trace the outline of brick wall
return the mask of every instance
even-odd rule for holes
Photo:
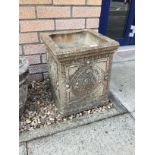
[[[19,8],[20,29],[19,40],[19,54],[27,57],[29,61],[30,65],[30,71],[31,75],[29,79],[31,80],[35,79],[40,80],[47,76],[47,72],[48,70],[46,62],[46,48],[42,42],[40,37],[42,33],[47,33],[53,31],[72,29],[76,29],[91,28],[97,31],[98,27],[99,19],[101,7],[101,0],[19,0],[20,5]]]

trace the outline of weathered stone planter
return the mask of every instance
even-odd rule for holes
[[[57,106],[60,111],[63,115],[67,115],[75,113],[98,106],[102,105],[107,103],[108,99],[108,89],[111,70],[112,58],[113,53],[116,51],[119,45],[116,41],[101,35],[98,33],[91,30],[76,30],[74,31],[55,32],[48,35],[43,35],[42,38],[48,50],[47,56],[48,58],[49,74],[51,79],[54,92],[56,99]]]
[[[27,60],[23,57],[19,57],[19,113],[20,117],[22,113],[23,113],[25,105],[25,103],[27,99],[27,94],[28,90],[26,82],[28,77],[29,72],[28,67],[29,65]]]

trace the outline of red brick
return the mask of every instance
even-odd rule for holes
[[[46,52],[46,48],[44,44],[38,44],[36,45],[24,45],[24,54],[27,55],[34,54],[45,53]]]
[[[93,18],[91,19],[87,19],[86,22],[86,27],[89,28],[98,28],[99,26],[99,19],[97,18]]]
[[[19,46],[19,55],[20,55],[24,54],[22,52],[22,46]]]
[[[19,3],[22,4],[51,4],[52,2],[52,0],[20,0]]]
[[[21,32],[25,32],[38,31],[55,30],[54,29],[54,21],[52,20],[29,20],[25,21],[20,21],[20,28]]]
[[[53,0],[53,4],[60,5],[80,5],[85,4],[85,0]]]
[[[43,79],[43,78],[42,74],[31,74],[28,76],[28,80],[29,82],[36,81],[42,81]]]
[[[39,73],[48,72],[48,68],[47,64],[41,64],[37,65],[33,65],[29,66],[30,75],[31,74]]]
[[[47,63],[47,55],[46,54],[42,54],[41,59],[42,59],[42,63]]]
[[[101,5],[102,0],[87,0],[87,4],[90,5]]]
[[[78,29],[85,28],[85,19],[67,19],[65,20],[56,20],[56,30],[71,29]]]
[[[38,18],[57,18],[62,17],[60,18],[65,17],[70,17],[70,7],[54,7],[44,6],[40,6],[42,7],[37,7],[37,14]]]
[[[28,60],[30,65],[33,64],[37,64],[41,63],[40,59],[40,55],[32,55],[30,56],[25,56]]]
[[[20,33],[19,38],[19,42],[20,44],[27,43],[34,43],[38,42],[38,37],[37,33]]]
[[[52,33],[50,32],[40,32],[39,35],[40,42],[43,43],[41,36],[44,34],[48,35]]]
[[[20,7],[19,10],[19,19],[32,19],[36,18],[35,13],[35,8],[33,7]]]
[[[99,17],[100,15],[101,7],[73,7],[73,16],[76,17]]]

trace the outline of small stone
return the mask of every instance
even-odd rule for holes
[[[49,118],[50,121],[54,121],[54,118]]]
[[[46,124],[49,125],[52,123],[48,121],[47,122]]]
[[[35,128],[31,127],[27,130],[31,131],[34,130],[34,129]]]
[[[99,107],[99,110],[102,110],[102,107]]]
[[[105,111],[105,108],[102,108],[101,112],[102,110],[102,112]]]
[[[69,85],[67,83],[66,88],[69,88]]]
[[[68,120],[65,118],[63,118],[63,121],[66,122]]]
[[[106,135],[108,132],[109,131],[105,131]]]
[[[112,107],[109,105],[106,107],[109,109]]]
[[[90,114],[91,111],[89,109],[87,113]]]
[[[69,116],[69,119],[72,120],[73,119],[73,115]]]
[[[85,62],[88,64],[90,64],[90,61]]]
[[[27,124],[31,123],[31,121],[32,120],[28,119],[26,121]]]

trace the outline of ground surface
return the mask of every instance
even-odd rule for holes
[[[134,52],[128,52],[127,54],[119,53],[114,56],[114,61],[113,65],[111,82],[110,89],[110,94],[114,101],[116,101],[119,106],[117,110],[113,109],[110,110],[98,115],[94,114],[91,118],[86,117],[84,120],[82,117],[82,122],[86,122],[81,124],[80,121],[74,126],[74,122],[70,124],[72,127],[65,130],[55,130],[58,132],[50,132],[54,129],[52,127],[42,131],[42,133],[47,133],[46,135],[42,135],[39,137],[35,137],[41,132],[30,132],[20,136],[21,141],[20,146],[20,155],[78,155],[76,154],[83,155],[134,155],[134,117],[135,112],[134,105]],[[120,112],[121,110],[127,112]],[[34,136],[33,140],[30,138]]]
[[[33,81],[33,82],[29,84],[28,95],[27,104],[26,102],[25,110],[22,114],[20,118],[19,127],[19,131],[21,132],[34,130],[34,129],[46,127],[50,125],[59,123],[66,122],[66,123],[73,120],[74,121],[73,119],[81,117],[88,115],[93,115],[94,113],[98,113],[106,111],[108,109],[112,108],[113,104],[110,101],[105,105],[92,109],[86,110],[76,114],[64,117],[60,114],[54,103],[54,101],[52,98],[52,90],[50,86],[50,81],[51,80],[47,79],[46,80],[38,82],[37,81]]]
[[[127,115],[123,115],[112,118],[107,119],[103,121],[97,122],[84,126],[79,127],[75,129],[64,131],[66,132],[59,133],[52,136],[29,142],[27,146],[28,150],[28,154],[35,155],[48,155],[52,154],[53,155],[78,155],[76,154],[83,155],[120,155],[124,153],[122,152],[126,152],[125,155],[129,155],[134,154],[134,120],[130,118],[132,117],[130,115],[126,114]]]

